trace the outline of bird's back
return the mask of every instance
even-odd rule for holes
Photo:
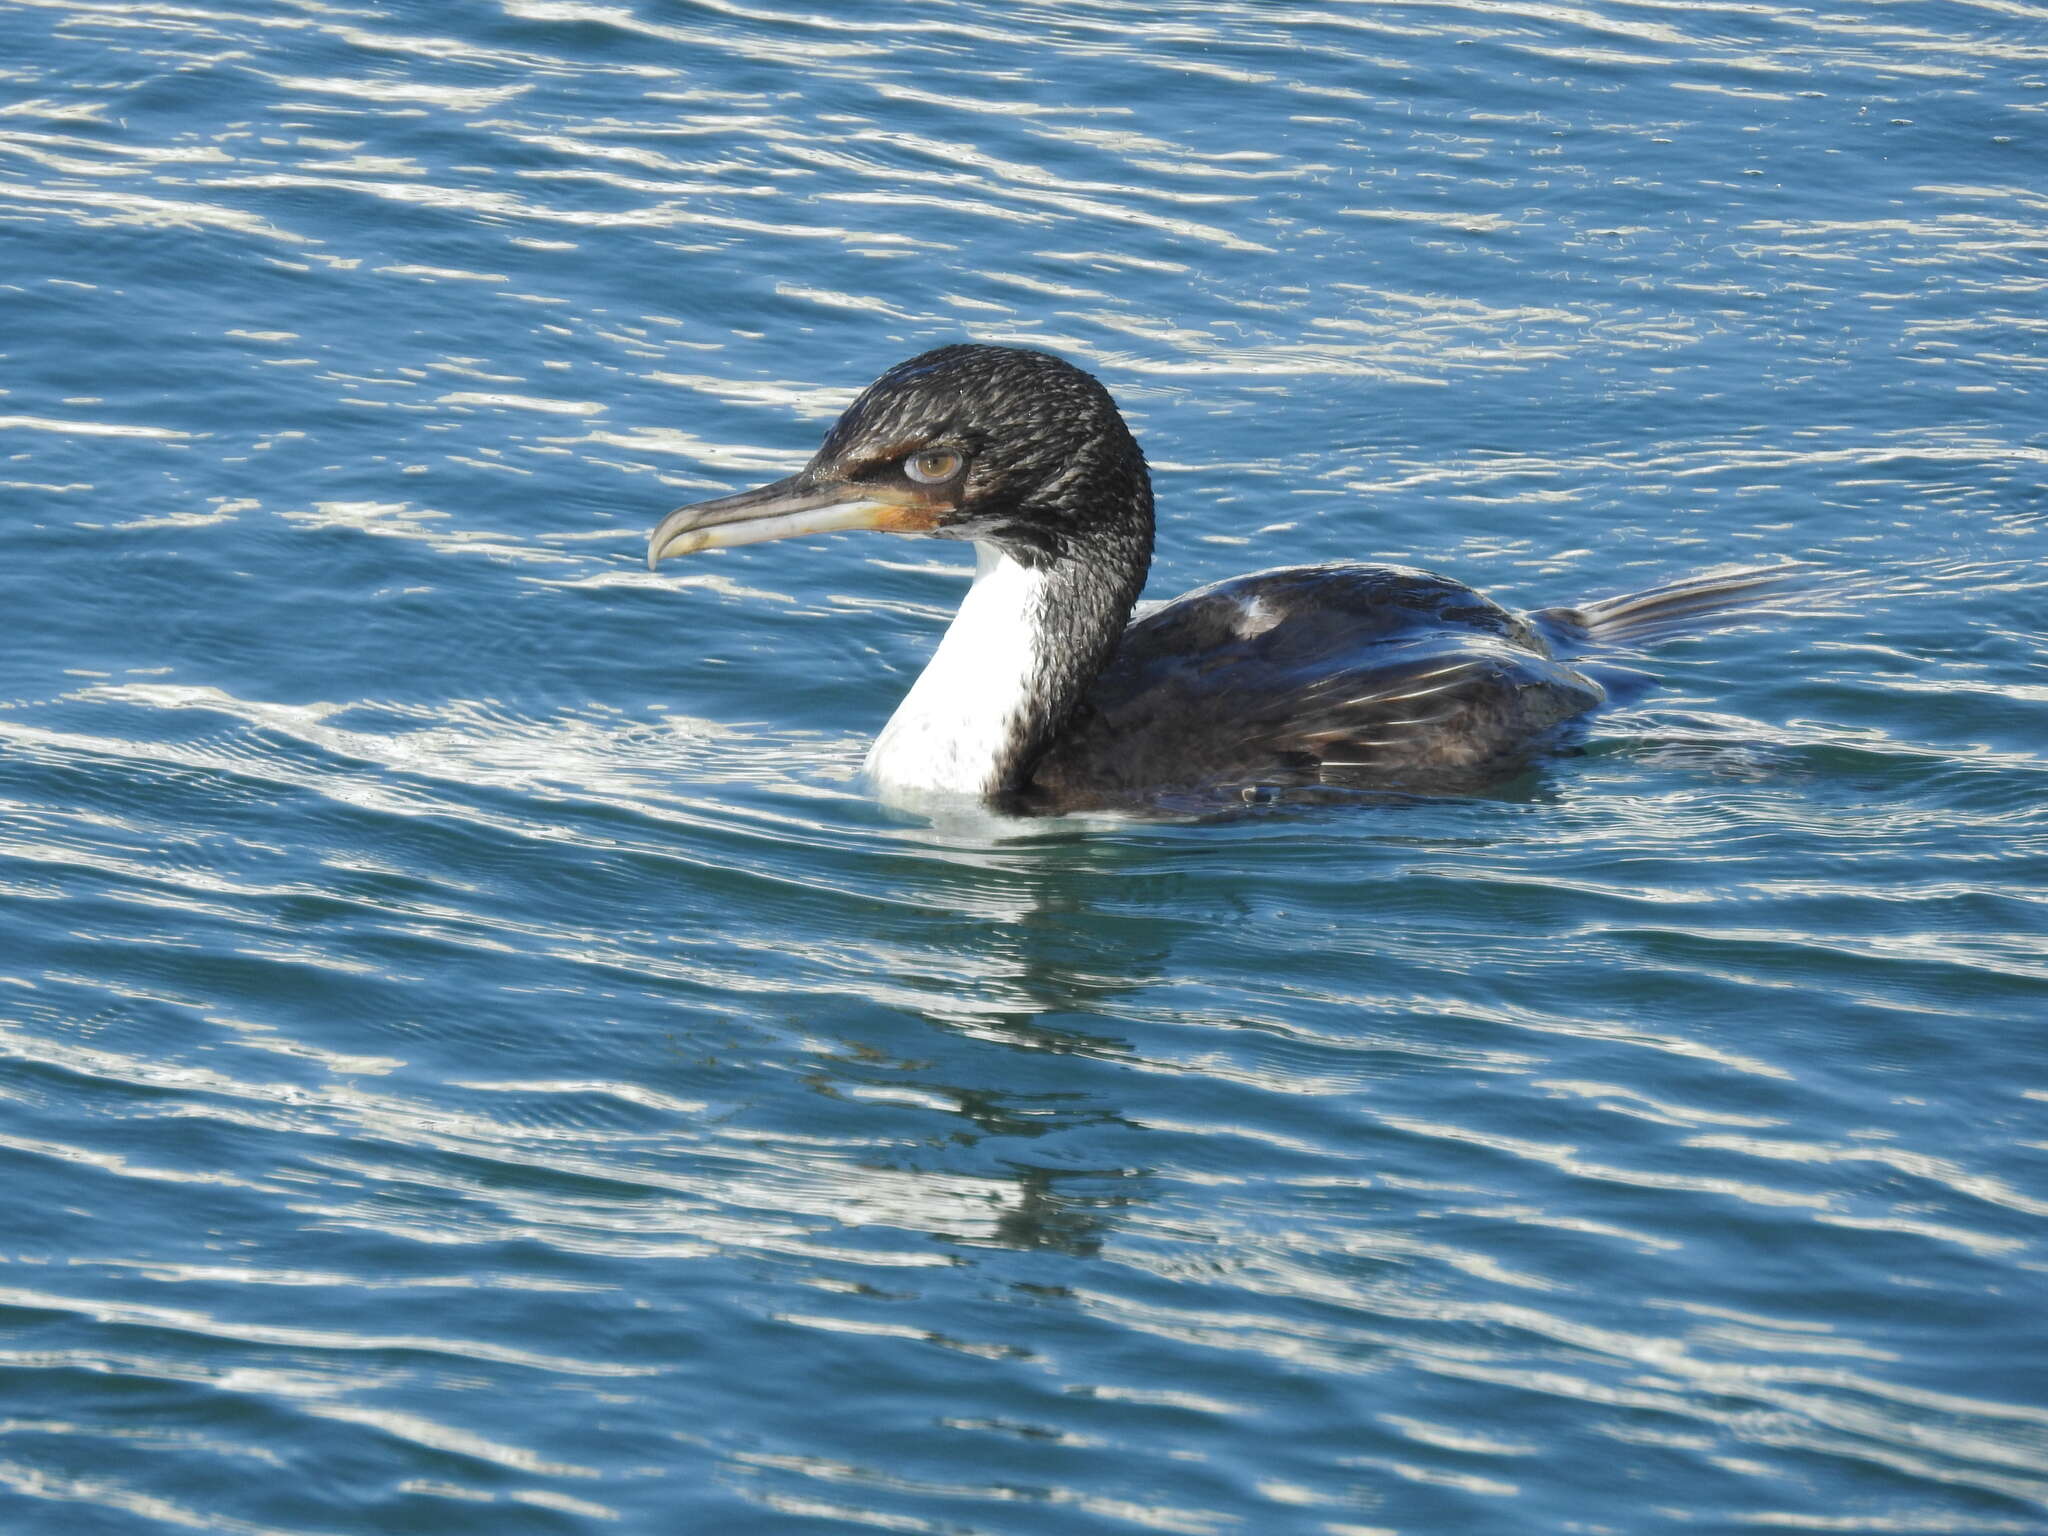
[[[1316,786],[1454,791],[1497,779],[1544,742],[1559,724],[1597,705],[1605,695],[1595,682],[1554,658],[1532,625],[1455,581],[1412,568],[1340,563],[1263,571],[1215,583],[1155,609],[1128,626],[1110,662],[1033,773],[1028,797],[1051,809],[1239,798],[1248,791]]]

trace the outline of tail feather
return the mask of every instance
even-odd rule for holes
[[[1556,648],[1568,653],[1591,647],[1632,646],[1681,634],[1745,621],[1764,615],[1803,611],[1823,592],[1844,580],[1810,564],[1783,564],[1767,567],[1725,569],[1644,591],[1599,599],[1573,607],[1544,608],[1529,616],[1539,630]]]

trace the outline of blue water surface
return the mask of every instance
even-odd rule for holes
[[[0,32],[0,1531],[74,1536],[934,1532],[935,1536],[2048,1531],[2048,399],[2048,9],[2034,1],[1560,5],[1332,0],[626,0],[5,0]],[[928,822],[875,804],[857,766],[965,586],[959,546],[855,535],[641,566],[646,530],[671,506],[789,472],[858,387],[900,357],[961,338],[1049,346],[1105,379],[1148,447],[1163,511],[1154,597],[1265,564],[1365,557],[1430,566],[1524,608],[1627,591],[1725,564],[1809,560],[1857,577],[1817,607],[1623,657],[1655,683],[1598,718],[1583,750],[1482,798],[1262,813],[1219,824]]]

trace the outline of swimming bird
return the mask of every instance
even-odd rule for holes
[[[929,351],[889,369],[855,399],[802,471],[769,485],[674,510],[651,532],[647,563],[706,549],[858,528],[973,542],[975,579],[937,650],[867,753],[866,771],[885,800],[969,796],[1014,814],[1191,809],[1267,801],[1294,791],[1468,792],[1512,774],[1606,696],[1601,685],[1567,659],[1586,645],[1636,643],[1770,594],[1787,568],[1737,571],[1580,606],[1517,615],[1452,579],[1410,567],[1343,562],[1269,569],[1208,585],[1131,619],[1154,551],[1154,503],[1145,459],[1107,389],[1095,377],[1042,350],[962,343]]]

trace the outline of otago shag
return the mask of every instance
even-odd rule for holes
[[[976,577],[935,654],[869,751],[865,766],[881,794],[895,802],[961,794],[1025,814],[1253,802],[1303,789],[1468,792],[1519,768],[1565,724],[1604,701],[1603,687],[1560,657],[1586,644],[1644,641],[1779,592],[1787,568],[1727,573],[1576,607],[1516,615],[1452,579],[1411,568],[1344,562],[1266,570],[1214,583],[1131,619],[1154,547],[1153,498],[1144,457],[1106,389],[1092,376],[1041,350],[959,344],[924,353],[885,372],[843,413],[805,469],[773,484],[675,510],[652,531],[647,560],[805,534],[865,528],[974,542]]]

